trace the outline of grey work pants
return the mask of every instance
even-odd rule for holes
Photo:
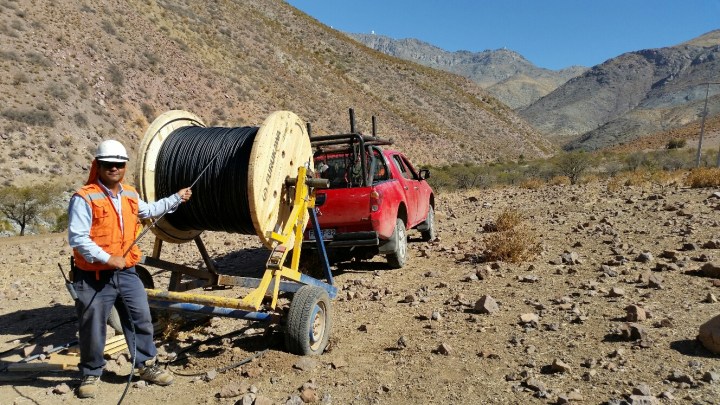
[[[96,272],[77,269],[74,275],[74,284],[78,297],[76,308],[79,322],[80,370],[83,375],[100,376],[106,363],[103,355],[106,338],[106,323],[112,307],[116,306],[121,321],[129,352],[133,354],[133,344],[137,344],[136,355],[136,365],[141,365],[156,356],[157,351],[153,339],[153,326],[146,291],[134,267],[122,270],[104,270],[99,273],[100,279],[96,281]],[[130,319],[134,324],[134,338]]]

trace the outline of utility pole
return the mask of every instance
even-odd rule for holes
[[[701,127],[696,158],[696,168],[700,167],[701,152],[703,140],[705,123],[706,118],[707,114],[707,106],[709,90],[710,83],[707,83],[706,91],[706,95],[704,104],[704,108],[702,114]]]
[[[720,84],[720,82],[706,82],[706,95],[702,114],[701,127],[699,139],[698,148],[696,156],[696,167],[700,167],[701,152],[706,118],[708,114],[708,104],[709,88],[711,84]],[[720,168],[720,151],[719,149],[717,158],[717,162],[716,166]]]

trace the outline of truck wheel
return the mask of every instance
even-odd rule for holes
[[[423,225],[424,230],[421,231],[421,236],[423,241],[430,241],[436,239],[436,231],[434,217],[434,209],[430,205],[427,217]]]
[[[329,296],[325,290],[316,286],[305,285],[296,292],[291,302],[287,318],[285,337],[286,348],[291,353],[299,355],[320,355],[324,351],[328,344],[332,322],[332,313]]]
[[[403,267],[407,259],[407,236],[404,222],[400,217],[396,221],[396,226],[391,238],[395,244],[395,248],[393,252],[387,255],[387,261],[391,268],[398,269]]]
[[[116,308],[113,306],[109,315],[108,319],[107,324],[115,330],[116,335],[123,334],[122,326],[119,314]],[[136,264],[135,268],[137,273],[145,288],[152,289],[154,288],[154,282],[151,275],[148,270],[144,267]],[[154,324],[158,319],[157,315],[154,310],[151,309],[151,313]]]

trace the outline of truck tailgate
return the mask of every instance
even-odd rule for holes
[[[352,229],[336,229],[340,232],[362,230],[365,228],[370,231],[370,197],[371,187],[356,187],[352,188],[343,188],[323,190],[317,190],[316,206],[320,228],[341,228],[349,225],[353,225]],[[321,194],[325,194],[324,202]]]

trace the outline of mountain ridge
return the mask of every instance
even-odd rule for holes
[[[629,142],[636,138],[667,130],[697,121],[705,100],[707,82],[717,81],[717,74],[720,70],[720,29],[675,46],[642,50],[625,53],[593,67],[581,75],[572,79],[530,106],[518,112],[544,134],[557,143],[564,143],[567,150],[581,149],[594,150]],[[720,113],[717,101],[720,95],[720,86],[711,86],[709,90],[709,116]]]
[[[451,72],[470,78],[513,109],[522,108],[548,93],[571,78],[578,75],[588,68],[580,66],[571,66],[557,71],[538,67],[516,52],[508,49],[486,50],[479,52],[473,52],[465,50],[447,51],[429,43],[414,38],[394,39],[383,35],[346,33],[352,38],[375,50],[406,60],[411,60],[423,65]]]

